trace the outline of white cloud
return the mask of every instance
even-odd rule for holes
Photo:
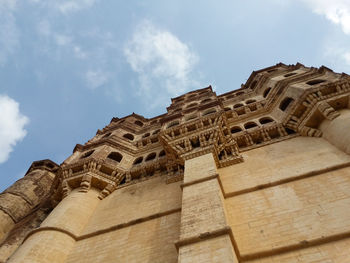
[[[86,72],[85,77],[87,84],[90,88],[95,89],[100,87],[106,84],[109,80],[109,73],[101,70],[90,70]]]
[[[71,43],[72,40],[70,36],[65,35],[61,34],[55,34],[54,37],[57,45],[61,46],[65,46]]]
[[[37,30],[39,34],[39,35],[46,36],[50,36],[52,34],[51,30],[51,26],[49,22],[50,21],[45,20],[41,20],[37,25]]]
[[[345,34],[350,34],[350,0],[300,0],[307,4],[314,12],[318,14],[323,15],[329,20],[335,24],[340,25],[342,29]]]
[[[324,58],[329,62],[328,66],[330,66],[334,71],[339,72],[346,72],[348,73],[350,69],[350,47],[345,45],[341,42],[337,41],[334,39],[330,39],[324,43],[324,52],[323,54]]]
[[[346,64],[350,66],[350,50],[349,52],[345,52],[343,56],[344,60],[345,60]]]
[[[23,128],[30,120],[19,111],[19,105],[16,101],[5,95],[0,95],[0,148],[0,163],[3,163],[7,161],[11,152],[13,151],[13,147],[26,136],[27,131]]]
[[[39,36],[46,38],[46,39],[51,41],[56,45],[58,49],[63,48],[65,48],[74,55],[75,58],[81,59],[85,59],[89,56],[88,55],[74,40],[73,36],[66,33],[62,33],[56,32],[53,28],[52,30],[51,24],[48,20],[44,19],[37,24],[36,29]],[[41,51],[46,52],[44,48]]]
[[[87,54],[83,51],[82,51],[81,47],[80,47],[76,45],[73,47],[73,51],[76,58],[83,59],[87,58]]]
[[[15,18],[13,14],[15,10],[16,6],[16,0],[1,0],[0,3],[0,65],[4,65],[6,62],[9,55],[15,52],[15,51],[19,45],[19,31],[17,27]]]
[[[156,105],[160,96],[165,97],[178,95],[189,89],[193,89],[198,85],[192,76],[194,67],[198,60],[197,55],[192,51],[188,45],[182,42],[174,35],[170,32],[157,27],[149,21],[145,20],[136,29],[131,39],[126,44],[124,50],[124,54],[133,71],[138,73],[140,85],[139,94],[151,98]]]
[[[96,2],[96,0],[69,0],[67,1],[56,1],[56,7],[61,13],[66,14],[72,13],[78,11],[79,11],[82,9],[89,8],[95,4]]]

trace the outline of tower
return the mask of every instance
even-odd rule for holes
[[[254,72],[240,89],[218,95],[209,87],[193,91],[172,99],[165,114],[148,119],[134,113],[123,118],[115,118],[84,145],[76,145],[71,155],[60,166],[49,160],[34,162],[24,177],[0,195],[0,260],[11,262],[68,262],[256,262],[350,262],[350,180],[350,77],[346,74],[338,74],[325,67],[309,68],[300,64],[286,65],[280,64]]]

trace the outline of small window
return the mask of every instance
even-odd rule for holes
[[[249,104],[256,102],[256,100],[252,99],[250,100],[248,100],[244,103]]]
[[[236,126],[231,128],[231,132],[232,134],[237,133],[242,131],[242,129],[240,127]]]
[[[270,87],[266,89],[265,90],[263,94],[263,97],[266,98],[271,90],[271,87]]]
[[[152,135],[158,134],[160,131],[160,129],[156,129],[158,130],[154,131]]]
[[[202,114],[204,115],[201,116],[205,116],[216,112],[216,110],[214,109],[210,109],[206,112]]]
[[[242,91],[238,92],[237,91],[236,96],[238,96],[246,93]]]
[[[280,104],[279,108],[283,111],[285,111],[288,107],[288,106],[295,100],[289,97],[285,97],[287,98],[284,98],[282,102]]]
[[[144,124],[140,121],[136,120],[134,123],[139,126],[142,127],[143,125]]]
[[[123,137],[128,139],[132,141],[134,140],[134,136],[132,134],[128,133],[126,134],[124,134]]]
[[[325,80],[320,79],[316,79],[314,80],[312,80],[305,83],[312,86],[313,85],[315,85],[325,82]]]
[[[143,135],[143,138],[149,137],[150,135],[150,133],[147,133]]]
[[[153,125],[157,123],[158,121],[159,120],[154,120],[149,124]]]
[[[146,162],[151,160],[155,159],[156,155],[156,153],[152,152],[154,153],[151,153],[147,156],[145,160]]]
[[[245,129],[249,129],[259,126],[254,122],[249,122],[244,125]]]
[[[106,157],[113,160],[117,162],[120,162],[121,161],[123,157],[120,153],[116,152],[113,152],[111,153]]]
[[[136,159],[135,160],[133,163],[133,165],[139,164],[142,163],[143,159],[143,157],[139,157]]]
[[[95,150],[90,150],[92,151],[85,152],[81,157],[81,159],[86,158],[92,155],[94,151]]]
[[[253,88],[255,87],[257,83],[256,79],[255,82],[254,80],[250,86],[251,89],[255,89]]]
[[[186,108],[190,108],[198,105],[197,103],[193,103],[189,104]]]
[[[179,125],[179,121],[175,121],[171,123],[168,125],[168,129],[169,128]]]
[[[233,108],[237,108],[245,106],[241,103],[237,104],[236,103],[233,107]]]
[[[230,111],[232,109],[228,107],[225,107],[224,110],[226,111]]]
[[[106,138],[110,136],[111,134],[112,133],[108,133],[106,134],[101,138]]]
[[[159,154],[158,156],[161,157],[165,156],[166,154],[164,150],[162,150]]]
[[[190,116],[186,118],[186,121],[192,120],[197,118],[197,115],[190,115]]]
[[[288,77],[298,74],[294,72],[293,72],[291,73],[285,74],[284,77]]]
[[[262,123],[262,125],[274,122],[274,120],[272,118],[268,117],[263,117],[265,118],[261,118],[259,121],[261,125]]]
[[[209,99],[205,99],[200,102],[202,103],[206,103],[212,101],[212,100],[208,98]]]

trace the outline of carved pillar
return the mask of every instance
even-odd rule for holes
[[[10,187],[0,194],[0,243],[3,241],[9,231],[13,228],[15,224],[25,217],[46,198],[50,191],[55,175],[53,171],[58,167],[55,163],[49,160],[40,161],[34,162],[24,177],[16,182]]]
[[[80,187],[70,192],[68,196],[61,201],[51,213],[43,222],[39,228],[31,232],[23,244],[19,248],[10,258],[8,262],[10,263],[14,262],[19,263],[19,262],[52,263],[63,263],[73,247],[77,238],[81,233],[86,225],[99,202],[98,194],[101,191],[91,187],[87,192],[81,192]]]
[[[185,167],[183,189],[181,218],[180,239],[176,243],[179,253],[178,262],[182,263],[197,262],[195,263],[206,262],[238,262],[234,249],[232,241],[232,232],[227,222],[224,205],[223,194],[220,187],[215,162],[212,153],[208,153],[185,161]]]
[[[326,119],[320,124],[319,128],[322,132],[322,137],[324,138],[332,144],[346,153],[350,155],[350,109],[344,109],[338,111],[339,115],[332,119]]]

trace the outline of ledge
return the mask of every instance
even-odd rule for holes
[[[103,229],[99,230],[86,234],[82,235],[78,237],[78,240],[80,240],[92,237],[98,235],[117,230],[123,228],[127,227],[141,223],[154,219],[162,217],[171,214],[176,213],[181,211],[181,208],[176,208],[166,211],[157,213],[147,216],[131,220],[127,222],[116,225]]]
[[[323,236],[309,240],[303,240],[298,243],[282,247],[256,252],[250,254],[246,254],[240,255],[240,262],[263,258],[265,257],[274,256],[302,249],[320,245],[337,241],[344,239],[350,238],[350,231],[349,231],[337,234],[328,236]]]
[[[313,171],[283,179],[278,180],[264,184],[256,185],[256,186],[228,193],[225,193],[223,189],[222,188],[223,192],[224,198],[228,198],[244,194],[249,193],[260,190],[284,184],[291,182],[300,180],[319,175],[329,172],[348,167],[350,166],[350,162],[345,162],[347,163],[344,163],[328,167],[318,170]]]
[[[48,227],[44,226],[46,227],[40,227],[33,230],[28,233],[25,237],[22,243],[23,243],[31,236],[36,233],[46,231],[54,231],[63,233],[69,236],[76,241],[78,240],[78,237],[69,231],[67,230],[55,227],[51,227],[47,226]]]
[[[183,189],[184,187],[191,186],[191,185],[207,181],[220,177],[219,176],[216,172],[216,174],[208,176],[195,180],[190,181],[190,182],[183,183],[179,186]]]
[[[32,235],[39,232],[46,231],[55,231],[63,233],[69,236],[75,240],[76,241],[78,241],[106,233],[134,225],[158,218],[181,211],[181,208],[175,208],[175,209],[153,214],[148,216],[135,219],[131,220],[127,222],[116,225],[103,229],[79,236],[74,235],[74,234],[67,230],[62,228],[46,226],[37,228],[29,232],[26,236],[23,241],[24,242]]]
[[[177,249],[178,251],[180,247],[192,244],[199,242],[217,237],[223,235],[232,235],[232,230],[230,226],[225,226],[225,227],[212,231],[201,233],[197,235],[182,239],[179,240],[175,242],[175,245]]]

